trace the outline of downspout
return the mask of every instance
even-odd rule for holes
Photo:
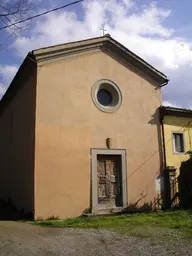
[[[165,140],[164,123],[164,112],[163,114],[161,110],[161,117],[160,121],[162,132],[162,139],[163,155],[163,164],[161,170],[161,182],[162,180],[161,187],[161,191],[162,203],[163,201],[162,205],[162,209],[165,209],[167,204],[166,194],[165,185],[166,187],[165,174],[165,170],[167,166],[166,154],[165,145]]]
[[[160,121],[162,129],[162,138],[163,154],[164,155],[163,157],[164,167],[163,165],[164,169],[163,167],[164,170],[167,166],[166,155],[165,144],[165,140],[164,125],[164,112],[162,111],[162,107],[160,110]],[[162,88],[162,87],[167,85],[169,81],[169,79],[166,79],[165,82],[160,85],[160,88]]]
[[[166,201],[165,184],[165,170],[167,166],[166,152],[165,145],[165,140],[164,123],[164,113],[165,115],[164,109],[160,108],[160,121],[162,132],[162,139],[163,155],[163,165],[161,171],[161,178],[162,182],[161,189],[161,196],[163,201],[162,208],[166,208]],[[167,79],[164,83],[160,85],[160,89],[161,88],[166,85],[168,84],[169,80]]]
[[[191,129],[189,127],[191,122],[189,120],[187,127],[188,132],[189,144],[190,147],[189,148],[190,152],[192,149],[191,136]]]
[[[163,152],[164,158],[163,156],[164,160],[163,158],[164,162],[163,160],[164,163],[164,167],[163,165],[164,169],[163,167],[164,170],[167,166],[166,154],[165,145],[165,140],[164,125],[164,121],[162,117],[161,121],[162,133],[162,140]]]
[[[165,169],[167,166],[166,154],[165,143],[165,139],[164,124],[164,120],[165,110],[163,106],[161,106],[160,109],[160,123],[162,135],[162,143],[163,159],[163,168],[161,169]]]

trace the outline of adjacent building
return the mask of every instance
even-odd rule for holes
[[[180,175],[179,174],[179,169],[181,165],[181,162],[186,160],[189,158],[188,151],[192,150],[192,110],[167,106],[163,106],[161,109],[161,122],[163,126],[163,142],[165,162],[165,167],[172,167],[176,169],[176,176]]]

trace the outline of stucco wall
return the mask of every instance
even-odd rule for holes
[[[41,66],[37,80],[37,101],[36,124],[36,142],[35,205],[35,217],[47,217],[51,215],[62,217],[71,217],[80,215],[90,204],[91,157],[90,148],[106,148],[106,138],[112,138],[113,149],[126,149],[127,159],[128,191],[128,199],[129,205],[138,201],[140,205],[147,203],[155,197],[155,178],[159,175],[160,169],[158,134],[159,119],[157,109],[161,103],[161,97],[160,90],[142,77],[129,69],[110,56],[102,52],[95,52],[67,59],[62,61]],[[117,84],[121,90],[123,97],[122,105],[117,112],[108,114],[100,111],[92,102],[91,89],[94,83],[100,79],[109,79]]]
[[[35,98],[36,72],[30,63],[23,71],[16,81],[1,105],[0,122],[0,166],[0,171],[1,175],[0,182],[0,197],[6,200],[10,197],[18,210],[24,209],[25,213],[33,212],[34,202],[34,148],[35,116]]]
[[[174,153],[173,148],[173,143],[172,132],[183,132],[184,135],[185,151],[191,150],[192,136],[192,119],[190,118],[183,117],[165,116],[164,121],[165,144],[167,166],[175,166],[177,169],[177,176],[179,173],[179,169],[182,161],[188,160],[189,156],[184,153],[179,153],[181,154]]]

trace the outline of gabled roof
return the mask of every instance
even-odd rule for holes
[[[76,54],[97,49],[100,49],[104,51],[110,52],[114,54],[125,61],[132,66],[150,77],[157,82],[158,85],[166,85],[168,82],[166,75],[156,69],[148,63],[138,56],[129,50],[124,46],[111,37],[109,34],[99,37],[98,37],[85,40],[68,43],[38,49],[31,52],[32,56],[34,56],[36,61],[40,64],[43,64],[72,54]]]
[[[27,55],[17,72],[6,92],[0,101],[0,111],[3,105],[5,106],[14,95],[20,87],[15,84],[21,76],[21,74],[25,73],[27,68],[32,69],[33,66],[36,70],[36,66],[47,62],[56,60],[72,54],[76,54],[99,49],[105,52],[114,53],[116,57],[120,58],[126,62],[137,70],[147,75],[161,87],[167,84],[169,80],[168,80],[166,76],[141,58],[129,50],[124,46],[111,37],[109,34],[99,37],[68,43],[38,49],[34,50]]]
[[[192,109],[179,108],[168,106],[161,106],[160,108],[161,118],[163,121],[164,116],[169,116],[184,117],[192,118]]]

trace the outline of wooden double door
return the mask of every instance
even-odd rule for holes
[[[111,208],[120,207],[123,205],[122,200],[122,175],[121,156],[119,155],[97,155],[97,177],[98,203],[100,206],[100,208]]]

